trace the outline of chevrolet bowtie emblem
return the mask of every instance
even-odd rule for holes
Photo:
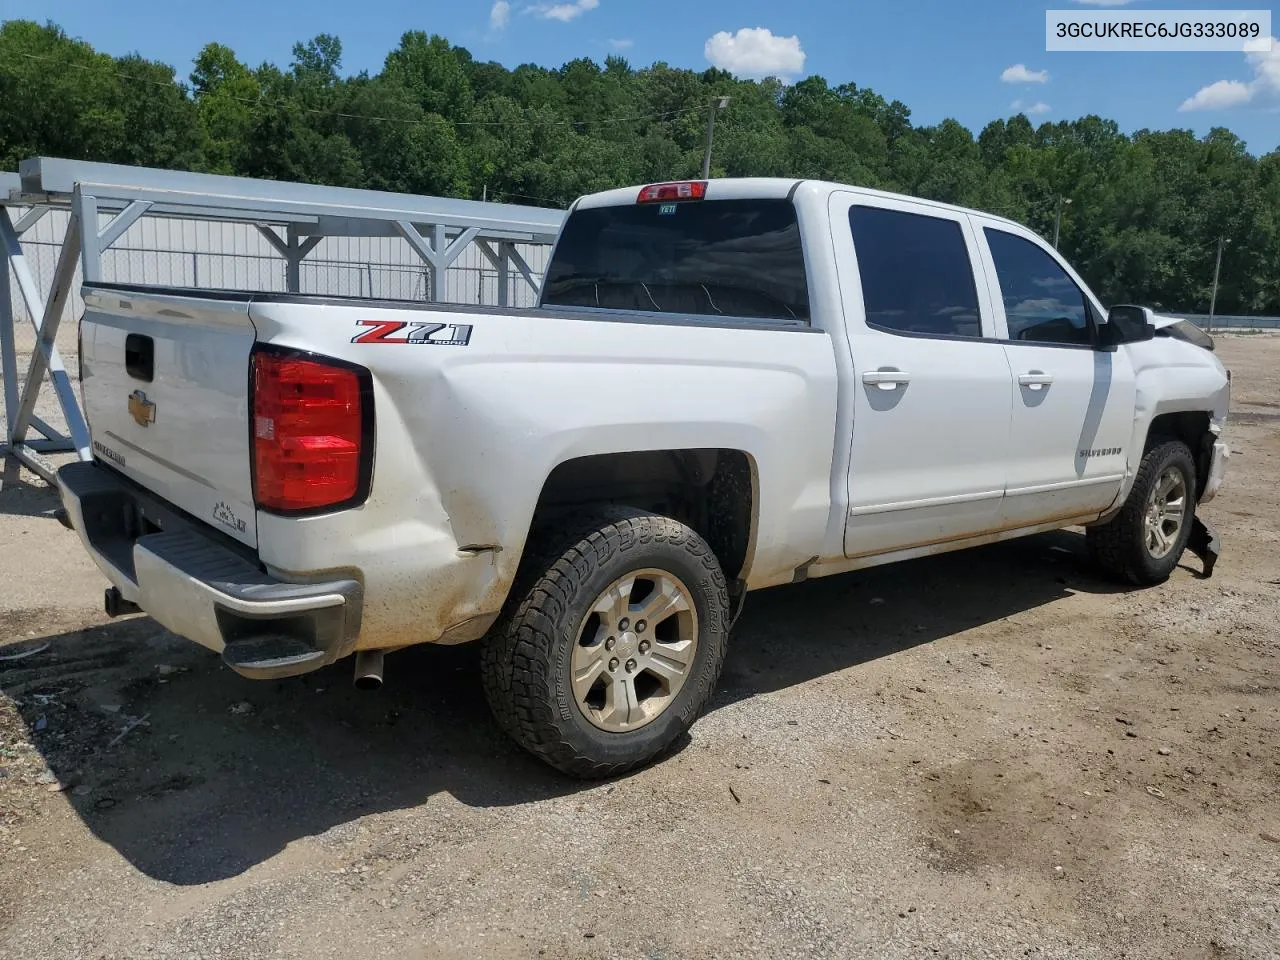
[[[155,421],[156,413],[156,404],[148,399],[143,391],[139,390],[132,393],[128,399],[128,409],[131,416],[138,425],[145,428]]]

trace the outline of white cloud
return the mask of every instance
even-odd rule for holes
[[[634,46],[634,41],[631,39],[610,39],[608,42],[611,47],[616,50],[624,50],[629,49]]]
[[[776,36],[767,28],[741,28],[734,34],[724,31],[718,32],[706,41],[704,52],[707,60],[714,66],[744,77],[789,76],[802,72],[807,57],[797,36]]]
[[[1002,82],[1011,84],[1022,83],[1047,83],[1050,78],[1047,70],[1034,71],[1029,69],[1026,65],[1019,63],[1005,69],[1002,73],[1000,78]]]
[[[1250,82],[1234,80],[1220,80],[1202,88],[1178,107],[1180,112],[1204,110],[1222,110],[1256,103],[1260,105],[1280,102],[1280,39],[1272,37],[1269,51],[1259,49],[1246,53],[1246,59],[1255,74]]]
[[[1020,100],[1014,100],[1009,108],[1017,113],[1021,113],[1031,116],[1041,115],[1051,112],[1051,106],[1042,101],[1037,101],[1033,103],[1027,104]]]
[[[495,31],[500,31],[506,27],[509,21],[510,15],[510,3],[506,0],[496,0],[491,9],[490,14],[490,28]]]
[[[573,2],[554,4],[538,4],[528,8],[541,18],[568,22],[573,20],[585,13],[598,7],[600,0],[573,0]]]
[[[1238,81],[1221,80],[1202,88],[1194,95],[1183,102],[1178,109],[1182,112],[1205,110],[1226,109],[1248,103],[1253,95],[1249,85]]]

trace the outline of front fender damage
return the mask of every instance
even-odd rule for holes
[[[1211,577],[1221,551],[1221,543],[1220,538],[1216,531],[1198,515],[1193,517],[1192,531],[1187,546],[1201,561],[1203,565],[1202,579],[1207,579]]]

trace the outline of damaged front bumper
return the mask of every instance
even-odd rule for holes
[[[1224,480],[1230,456],[1230,451],[1226,442],[1221,439],[1216,439],[1213,445],[1210,466],[1204,488],[1198,501],[1203,504],[1212,500],[1217,494]]]

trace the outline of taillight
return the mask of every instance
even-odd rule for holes
[[[669,202],[673,201],[700,200],[705,198],[707,187],[706,181],[686,181],[655,184],[644,187],[640,192],[636,203]]]
[[[355,505],[367,496],[372,463],[372,401],[367,370],[299,353],[258,350],[252,357],[252,425],[254,496],[259,509],[282,513],[308,513]]]

